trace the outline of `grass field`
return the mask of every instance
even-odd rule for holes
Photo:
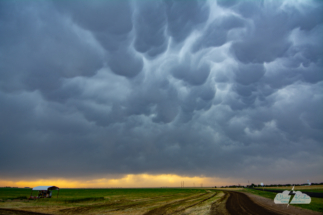
[[[27,200],[31,193],[31,189],[7,188],[0,188],[0,208],[18,209],[28,211],[56,214],[78,214],[82,213],[93,214],[111,213],[120,214],[142,214],[165,205],[162,209],[169,213],[176,214],[188,213],[191,214],[207,214],[211,207],[211,203],[221,198],[223,192],[216,192],[211,189],[174,189],[168,188],[134,189],[60,189],[58,198],[56,198],[57,190],[53,194],[53,198],[49,199]],[[36,190],[33,195],[37,195]]]
[[[213,188],[216,190],[229,191],[239,191],[245,189],[243,188]]]
[[[309,186],[296,186],[295,185],[294,190],[307,192],[316,192],[323,193],[323,185],[313,185]],[[294,187],[293,186],[290,186],[286,187],[264,187],[264,189],[268,189],[283,190],[290,190]]]
[[[162,195],[171,195],[175,194],[180,195],[202,193],[207,192],[203,189],[189,189],[155,188],[141,188],[133,189],[60,189],[59,194],[57,199],[56,197],[58,191],[54,190],[53,194],[51,199],[58,200],[58,201],[65,200],[78,199],[92,197],[103,197],[106,199],[113,198],[117,198],[115,199],[126,197],[129,199],[141,197],[139,198],[147,198],[156,197]],[[13,199],[23,197],[29,197],[31,193],[31,189],[13,188],[0,188],[0,199],[6,200],[7,199]],[[37,191],[33,191],[33,196],[37,195]]]
[[[294,204],[293,206],[299,207],[312,210],[314,211],[323,212],[323,198],[313,198],[312,196],[311,201],[311,203],[309,204]],[[276,193],[265,191],[250,189],[245,188],[242,192],[246,192],[261,196],[274,200],[275,197],[277,193]],[[283,187],[285,188],[281,189],[282,191],[285,190],[290,190],[293,188],[291,187]],[[301,191],[295,187],[294,190]],[[317,188],[320,189],[320,187]]]
[[[26,211],[56,214],[103,214],[107,213],[112,214],[155,214],[156,210],[160,214],[209,214],[212,205],[223,197],[225,191],[230,191],[247,192],[268,198],[274,200],[276,193],[258,190],[241,188],[207,189],[193,189],[187,188],[183,189],[177,188],[158,188],[118,189],[60,189],[58,198],[56,198],[57,191],[53,191],[53,198],[47,199],[27,200],[31,193],[31,189],[8,188],[0,188],[0,208],[17,209]],[[311,204],[295,205],[294,206],[308,209],[316,211],[323,212],[323,199],[319,198],[312,198]],[[33,193],[35,197],[38,193],[34,191]],[[281,188],[289,190],[292,188]]]

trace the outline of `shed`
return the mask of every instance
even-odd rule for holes
[[[34,190],[43,191],[52,190],[59,190],[59,188],[55,186],[38,186],[31,189]]]
[[[46,192],[53,190],[58,190],[57,197],[58,198],[59,191],[59,187],[53,186],[38,186],[33,188],[32,187],[31,197],[29,198],[33,199],[34,197],[32,195],[33,191],[48,191]],[[49,197],[51,197],[50,195]]]

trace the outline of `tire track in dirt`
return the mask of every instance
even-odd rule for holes
[[[131,208],[145,205],[157,198],[153,197],[155,198],[151,198],[151,199],[133,203],[132,204],[120,205],[124,203],[124,201],[120,201],[111,203],[104,203],[86,206],[81,206],[69,208],[67,208],[59,210],[59,213],[68,214],[79,214],[88,213],[88,212],[96,209],[100,209],[107,208],[111,207],[111,211],[110,209],[109,212],[124,210]],[[174,195],[166,195],[168,196],[164,196],[156,197],[160,199],[166,198],[172,196],[176,196]]]
[[[174,213],[182,212],[183,211],[189,208],[193,207],[206,201],[212,198],[217,195],[216,191],[215,194],[198,202],[183,208],[175,211]]]
[[[177,196],[179,195],[163,195],[165,196],[160,196],[148,198],[151,199],[157,199],[163,197]]]
[[[227,210],[226,209],[225,204],[229,196],[230,195],[226,192],[224,192],[224,194],[220,199],[216,201],[211,204],[210,215],[216,215],[220,214],[224,215],[228,214]]]
[[[110,208],[112,209],[108,212],[123,210],[134,207],[140,205],[146,204],[149,201],[144,201],[146,202],[141,202],[130,204],[119,206],[117,206],[123,203],[109,203],[96,205],[82,206],[70,208],[60,210],[59,212],[61,213],[68,214],[79,214],[86,213],[92,210],[99,209],[101,209],[111,207],[116,207],[114,208]]]
[[[22,210],[14,209],[0,208],[0,215],[50,215],[46,213],[44,213],[34,212]]]
[[[106,207],[115,206],[122,203],[116,202],[112,203],[100,204],[85,206],[81,206],[70,208],[63,209],[59,210],[60,213],[69,214],[78,214],[85,213],[93,209],[98,209]]]
[[[209,194],[207,193],[203,193],[205,194],[201,194],[196,196],[190,197],[176,201],[172,202],[162,206],[149,211],[144,214],[145,215],[160,215],[167,214],[167,209],[173,205],[184,202],[189,200],[196,199],[200,197]]]
[[[246,214],[251,215],[260,215],[258,214],[265,215],[280,215],[283,213],[274,212],[267,209],[253,202],[246,194],[237,192],[229,191],[230,196],[227,200],[226,204],[226,208],[230,215],[238,215],[242,214],[242,215]]]

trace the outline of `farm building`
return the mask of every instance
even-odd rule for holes
[[[30,199],[45,198],[51,198],[52,196],[52,190],[58,190],[57,194],[57,198],[58,198],[59,188],[55,186],[38,186],[33,188],[32,187],[32,191],[31,194]],[[32,196],[33,192],[34,191],[38,191],[38,195],[36,196]]]

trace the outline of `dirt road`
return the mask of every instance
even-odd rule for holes
[[[279,213],[273,212],[265,208],[260,206],[252,201],[248,196],[243,193],[235,192],[230,191],[229,193],[230,195],[226,203],[226,208],[229,213],[229,214],[236,215],[243,214],[260,215],[258,214],[267,215],[282,215]]]

